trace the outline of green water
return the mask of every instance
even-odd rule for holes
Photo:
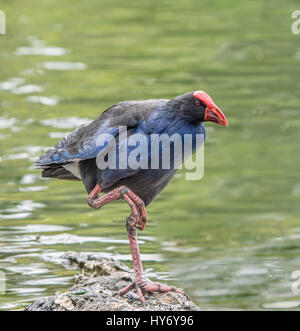
[[[7,16],[7,35],[0,37],[0,269],[6,276],[6,293],[0,296],[0,309],[21,309],[33,300],[67,288],[73,283],[74,271],[67,270],[58,262],[62,253],[68,251],[92,252],[116,257],[132,266],[125,228],[125,217],[129,212],[127,205],[118,201],[98,211],[88,208],[83,185],[76,183],[41,179],[33,166],[35,158],[82,122],[97,117],[106,107],[120,100],[158,98],[168,98],[196,89],[206,90],[225,113],[229,122],[228,128],[207,124],[207,140],[205,148],[205,177],[200,181],[186,181],[181,172],[148,208],[150,220],[140,238],[142,255],[149,276],[182,287],[202,309],[296,309],[300,307],[300,299],[292,273],[300,268],[300,247],[299,98],[300,36],[291,33],[291,12],[299,8],[299,1],[247,1],[238,4],[232,0],[202,1],[138,0],[38,1],[2,0],[0,6]]]

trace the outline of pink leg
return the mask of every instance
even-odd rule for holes
[[[98,195],[101,190],[100,186],[97,184],[93,190],[89,193],[88,198],[88,204],[94,208],[99,209],[109,202],[122,198],[127,202],[131,209],[132,213],[131,215],[135,218],[135,224],[132,225],[137,227],[142,230],[143,230],[146,224],[147,220],[147,214],[143,200],[138,197],[138,196],[125,186],[121,186],[102,196],[98,199]],[[139,226],[136,224],[139,223]]]
[[[131,225],[134,221],[130,216],[127,220],[127,228],[129,241],[132,255],[134,270],[135,278],[135,282],[127,286],[123,289],[119,291],[119,295],[123,295],[135,287],[142,302],[146,301],[143,295],[143,292],[158,292],[160,293],[175,292],[185,296],[189,299],[189,298],[184,292],[180,290],[175,287],[171,287],[166,284],[162,284],[157,282],[152,282],[145,278],[141,261],[137,239],[137,233],[136,228]]]
[[[128,192],[127,193],[130,198],[137,206],[139,210],[140,216],[140,225],[139,229],[142,230],[145,228],[147,220],[147,214],[144,201],[140,198],[134,193],[130,190],[128,188]]]
[[[99,209],[109,202],[122,198],[127,202],[131,209],[132,213],[127,219],[127,224],[126,224],[133,262],[135,278],[136,281],[127,286],[118,293],[122,296],[135,287],[142,302],[146,301],[145,300],[142,292],[157,292],[164,293],[172,291],[187,296],[177,288],[168,286],[168,285],[155,282],[152,282],[145,278],[141,261],[137,239],[137,233],[136,228],[143,230],[146,224],[147,218],[147,214],[143,200],[138,197],[138,196],[125,186],[121,186],[104,195],[99,198],[98,195],[101,191],[101,187],[97,184],[93,190],[88,194],[88,203],[91,207]]]

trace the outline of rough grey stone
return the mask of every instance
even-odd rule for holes
[[[174,292],[166,293],[157,293],[145,294],[146,301],[143,305],[134,289],[123,296],[118,295],[118,290],[129,284],[133,278],[129,268],[119,261],[88,254],[69,252],[63,256],[63,263],[66,268],[77,268],[81,269],[81,274],[77,276],[74,286],[66,292],[58,292],[53,296],[40,299],[28,306],[25,310],[32,311],[143,311],[192,311],[200,309],[194,303],[182,295]]]

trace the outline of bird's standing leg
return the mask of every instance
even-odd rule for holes
[[[151,281],[145,278],[142,264],[140,256],[137,238],[137,232],[136,228],[143,230],[147,220],[147,215],[144,202],[138,196],[125,186],[121,186],[104,195],[99,198],[98,195],[101,190],[100,186],[97,184],[93,190],[88,194],[88,204],[92,207],[98,209],[110,202],[122,198],[127,202],[131,209],[132,213],[127,219],[127,224],[126,224],[133,262],[135,278],[134,282],[127,286],[118,293],[122,296],[135,287],[142,302],[146,301],[145,300],[142,292],[157,292],[164,293],[171,292],[176,292],[186,296],[185,293],[174,287],[171,287],[167,285]]]
[[[92,191],[88,194],[88,204],[93,208],[99,209],[109,202],[122,198],[127,202],[131,209],[132,213],[131,215],[134,220],[132,224],[133,227],[137,227],[142,230],[143,230],[146,224],[147,220],[147,215],[144,202],[134,193],[130,189],[125,186],[121,186],[115,189],[104,195],[99,198],[98,195],[101,191],[101,187],[97,184]]]
[[[138,243],[137,238],[137,231],[135,226],[133,226],[134,222],[133,215],[129,215],[131,216],[127,218],[127,224],[126,224],[131,251],[134,269],[135,281],[118,292],[121,296],[127,293],[127,292],[135,287],[142,302],[146,301],[143,295],[143,292],[157,292],[161,293],[174,292],[181,294],[189,298],[184,292],[180,290],[175,287],[169,286],[167,284],[163,284],[156,282],[152,282],[145,278],[142,264],[140,256]]]

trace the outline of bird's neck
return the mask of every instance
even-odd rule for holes
[[[164,112],[161,112],[162,116],[162,118],[166,119],[167,124],[166,130],[170,134],[176,133],[183,134],[200,134],[204,133],[205,135],[205,127],[200,121],[194,120],[189,116],[191,115],[184,114],[176,107],[175,107],[171,103],[172,107],[171,108],[168,104],[166,108],[165,106]]]
[[[141,129],[146,132],[160,134],[165,133],[171,135],[177,133],[181,135],[188,134],[205,134],[205,129],[203,123],[192,123],[184,117],[180,116],[180,114],[173,109],[168,105],[157,107],[155,110],[148,119],[148,120],[141,123]]]

